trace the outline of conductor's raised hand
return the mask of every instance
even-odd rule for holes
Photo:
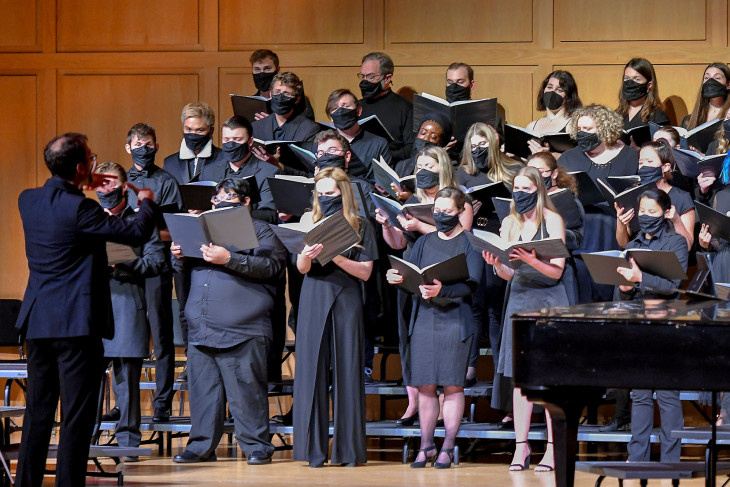
[[[419,288],[422,298],[426,300],[430,299],[439,295],[440,291],[441,291],[442,285],[441,281],[434,279],[433,284],[428,285],[426,284],[420,285]]]
[[[391,268],[386,273],[386,279],[388,283],[394,285],[401,284],[404,280],[403,276],[399,274],[398,270]]]
[[[138,202],[139,203],[145,199],[149,199],[154,202],[154,193],[151,189],[147,188],[139,188],[132,184],[128,182],[127,185],[128,189],[132,190],[137,196]]]
[[[232,253],[223,247],[211,243],[208,245],[202,245],[200,248],[204,260],[211,263],[221,265],[226,264],[230,258]]]
[[[312,245],[306,245],[300,254],[311,259],[315,259],[319,255],[323,249],[323,244],[316,244]]]
[[[82,187],[83,190],[95,190],[100,187],[108,185],[112,183],[118,179],[116,175],[107,173],[91,173],[89,177],[89,182]]]

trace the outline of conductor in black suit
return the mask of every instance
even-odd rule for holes
[[[28,377],[24,423],[16,478],[20,486],[41,487],[57,403],[60,395],[62,414],[56,471],[56,486],[85,486],[86,467],[104,366],[102,339],[114,336],[105,240],[138,247],[149,239],[155,226],[156,207],[151,190],[140,190],[138,194],[140,205],[136,219],[125,220],[107,215],[96,201],[85,198],[80,188],[85,185],[94,188],[107,180],[109,176],[98,176],[100,180],[92,179],[96,156],[90,152],[85,135],[69,133],[55,138],[45,147],[44,158],[52,176],[43,187],[22,191],[18,203],[24,230],[29,279],[17,325],[27,342],[28,360]]]

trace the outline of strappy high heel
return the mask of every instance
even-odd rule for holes
[[[554,466],[552,466],[545,464],[539,463],[536,467],[534,471],[537,473],[551,472],[554,471]],[[547,444],[549,445],[553,445],[553,441],[548,441]],[[553,463],[554,461],[554,456],[553,458]]]
[[[527,441],[519,441],[515,444],[527,444],[527,454],[524,460],[524,464],[514,464],[514,463],[509,466],[509,471],[521,471],[528,470],[529,468],[530,461],[531,449]]]
[[[451,467],[452,462],[454,458],[454,448],[449,448],[451,449],[442,449],[440,453],[445,453],[448,455],[449,461],[445,463],[437,462],[433,465],[437,469],[446,469]]]
[[[435,450],[438,455],[438,451],[435,445],[431,445],[431,446],[424,448],[418,450],[418,452],[423,452],[425,457],[424,461],[416,461],[410,464],[410,468],[424,468],[428,462],[433,466],[437,459],[437,455],[428,456],[427,452]]]

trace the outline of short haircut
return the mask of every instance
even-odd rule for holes
[[[461,211],[464,209],[466,201],[466,197],[462,190],[457,188],[451,187],[446,187],[439,190],[436,194],[434,200],[441,198],[447,198],[452,200],[459,211]]]
[[[156,133],[154,127],[148,124],[144,123],[137,123],[130,128],[127,135],[126,143],[131,145],[134,135],[139,139],[150,137],[156,144]]]
[[[372,52],[366,55],[362,58],[361,65],[367,61],[376,60],[379,62],[379,66],[380,74],[383,76],[394,73],[394,65],[392,60],[387,54],[380,52]]]
[[[252,124],[245,118],[240,116],[234,115],[226,120],[222,125],[222,128],[227,128],[233,130],[237,129],[242,128],[246,130],[249,137],[251,137],[253,133]]]
[[[251,64],[262,61],[269,58],[273,60],[275,68],[279,69],[279,60],[278,55],[274,52],[270,50],[266,49],[258,49],[253,52],[250,57],[249,60]]]
[[[181,115],[181,121],[183,125],[188,118],[200,118],[204,119],[208,127],[213,127],[215,124],[215,114],[212,108],[206,102],[191,102],[184,106]]]
[[[47,144],[44,150],[44,159],[47,167],[53,176],[58,176],[68,181],[73,180],[76,174],[76,166],[80,163],[86,164],[87,160],[87,143],[88,139],[85,135],[77,133],[65,133],[54,138]]]
[[[271,89],[273,89],[273,86],[278,82],[285,86],[293,88],[297,97],[302,96],[303,92],[303,83],[297,75],[291,72],[282,72],[284,73],[279,73],[273,77],[271,84]]]
[[[467,72],[469,82],[472,82],[474,79],[474,75],[473,68],[469,65],[465,63],[457,62],[455,62],[450,65],[449,65],[446,72],[462,68],[465,68]]]
[[[123,183],[127,182],[126,172],[122,166],[114,162],[109,161],[101,164],[97,166],[95,172],[101,174],[108,173],[112,173],[116,175],[119,182]]]
[[[220,192],[221,188],[227,192],[233,192],[237,194],[242,203],[245,197],[250,197],[251,191],[249,182],[243,178],[232,178],[225,178],[218,183],[215,188],[212,196],[216,195]]]
[[[348,89],[337,89],[330,94],[327,101],[326,107],[326,111],[327,115],[329,115],[336,110],[338,101],[345,96],[351,96],[355,101],[355,107],[358,108],[360,104],[356,96]]]
[[[349,152],[351,150],[350,145],[347,140],[336,131],[332,129],[328,129],[318,133],[315,137],[313,145],[316,153],[316,149],[320,144],[330,140],[337,140],[340,144],[342,148],[345,152]]]
[[[659,205],[663,212],[666,212],[670,210],[672,204],[671,199],[668,194],[656,187],[650,187],[644,191],[640,194],[638,199],[639,203],[642,199],[646,198],[650,199],[654,201]]]

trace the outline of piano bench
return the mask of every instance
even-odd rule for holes
[[[619,487],[623,486],[623,479],[639,479],[642,487],[647,485],[648,479],[671,479],[674,487],[678,486],[680,479],[705,478],[706,466],[705,462],[680,462],[672,463],[650,462],[618,462],[598,461],[596,462],[576,462],[575,467],[576,471],[584,472],[599,475],[594,487],[599,487],[604,478],[611,477],[618,479]],[[717,475],[730,475],[730,462],[717,463]]]

